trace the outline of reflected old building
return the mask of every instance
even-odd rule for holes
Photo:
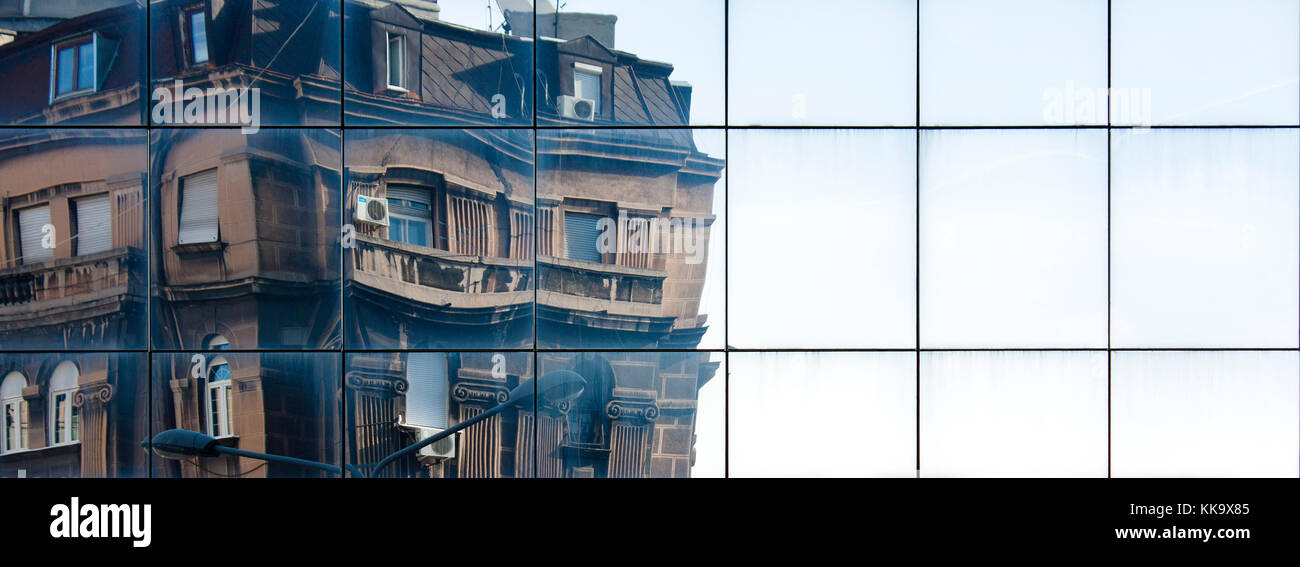
[[[75,2],[0,0],[0,76],[5,79],[6,88],[0,91],[0,125],[141,125],[147,97],[142,92],[145,70],[145,15],[142,0],[79,0]]]
[[[149,454],[139,446],[148,436],[148,384],[143,378],[147,373],[147,358],[143,353],[24,353],[20,354],[0,354],[0,410],[3,422],[0,426],[0,478],[31,477],[141,477],[148,475]]]
[[[465,129],[348,131],[344,220],[355,227],[355,243],[345,249],[345,300],[347,349],[694,349],[708,328],[708,314],[700,312],[715,194],[724,162],[697,150],[691,130],[581,129],[587,125],[686,126],[691,87],[668,80],[673,67],[612,48],[614,17],[564,13],[564,39],[518,37],[531,28],[532,13],[505,12],[514,33],[490,33],[447,24],[405,2],[347,2],[345,121],[349,124],[452,124]],[[539,371],[574,370],[588,381],[587,393],[575,401],[515,408],[474,426],[385,474],[405,476],[690,476],[699,387],[712,378],[720,364],[705,353],[538,353]],[[534,373],[531,353],[349,353],[347,374],[350,457],[363,464],[495,406],[508,390]],[[474,128],[483,125],[511,125],[518,109],[534,105],[527,86],[497,80],[531,68],[532,45],[537,45],[537,121],[562,128],[536,131]]]
[[[268,130],[246,135],[238,129],[167,129],[154,132],[152,164],[156,214],[152,218],[154,257],[152,278],[153,346],[176,349],[212,349],[217,336],[235,350],[263,348],[336,349],[340,346],[338,182],[340,136],[338,131],[310,129]]]
[[[153,355],[153,433],[169,429],[186,429],[210,435],[226,447],[292,457],[341,466],[339,427],[340,390],[338,353],[254,353],[224,352],[228,346],[219,337],[211,352]],[[323,472],[283,463],[272,463],[225,454],[182,461],[154,459],[152,473],[153,477],[218,478],[246,478],[328,476]]]
[[[28,352],[0,355],[0,402],[3,424],[0,434],[0,477],[102,477],[147,475],[148,456],[138,445],[147,435],[146,359],[142,353],[103,354],[83,351],[144,348],[146,337],[146,268],[144,222],[147,140],[144,132],[132,130],[30,129],[0,131],[0,299],[0,350]]]
[[[259,89],[256,100],[261,125],[338,126],[339,120],[340,89],[338,60],[340,36],[338,0],[299,1],[295,0],[152,0],[150,4],[150,81],[152,88],[180,93],[185,101],[199,100],[211,105],[221,100],[213,90]],[[156,107],[151,113],[153,124],[195,124],[182,116],[161,114]],[[229,117],[215,123],[242,123]],[[174,99],[154,96],[153,102]],[[211,116],[202,123],[213,123]]]

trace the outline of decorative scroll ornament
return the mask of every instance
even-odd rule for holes
[[[647,422],[652,422],[656,420],[660,411],[656,403],[652,400],[636,400],[616,399],[608,403],[605,408],[607,417],[612,420],[643,420]]]
[[[347,378],[347,383],[350,388],[361,390],[370,390],[388,394],[404,395],[409,389],[409,383],[405,378],[395,377],[372,376],[357,374],[350,374]]]
[[[494,405],[504,403],[509,400],[509,392],[504,387],[476,383],[462,382],[455,385],[452,391],[452,398],[459,403],[480,403]]]
[[[83,386],[74,393],[72,402],[75,407],[83,407],[86,401],[96,401],[101,404],[107,404],[112,398],[114,393],[114,389],[112,385],[106,382],[98,382]]]

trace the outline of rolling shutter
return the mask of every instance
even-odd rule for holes
[[[406,422],[415,425],[440,429],[446,429],[448,420],[448,392],[447,359],[446,353],[414,352],[408,354],[406,372],[409,388],[406,397]]]
[[[21,252],[24,265],[52,259],[53,255],[53,249],[42,247],[42,228],[50,222],[49,206],[41,206],[20,210],[18,216]]]
[[[390,199],[390,207],[405,206],[397,204],[391,202],[391,200],[400,200],[423,204],[427,208],[423,212],[427,215],[429,206],[431,208],[432,200],[430,191],[422,189],[394,186],[389,186],[387,190],[387,198]]]
[[[217,170],[214,169],[185,177],[181,181],[182,193],[178,244],[185,244],[216,242],[218,238]]]
[[[76,254],[81,255],[91,254],[108,250],[112,248],[112,229],[110,201],[107,194],[74,200],[77,227]]]
[[[565,217],[566,245],[566,254],[569,259],[599,263],[603,260],[597,245],[599,235],[598,224],[601,217],[593,215],[567,213]]]

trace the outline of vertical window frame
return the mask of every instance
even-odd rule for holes
[[[386,71],[385,80],[387,90],[404,94],[409,92],[409,83],[407,70],[408,64],[406,60],[406,36],[388,31],[386,35],[385,52]],[[399,59],[397,70],[400,84],[393,84],[392,80],[394,68],[392,58],[394,41],[397,43]]]
[[[207,24],[208,24],[206,7],[202,4],[195,4],[180,8],[180,22],[182,41],[182,55],[186,67],[200,67],[209,66],[211,59],[211,55],[209,47]],[[203,27],[205,41],[204,46],[204,57],[203,61],[198,61],[194,38],[193,19],[195,15],[202,15]]]

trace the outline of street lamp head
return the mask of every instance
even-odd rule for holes
[[[215,438],[198,432],[181,429],[173,429],[161,432],[154,436],[151,442],[151,447],[156,454],[163,458],[180,460],[187,459],[197,456],[214,456],[218,454],[215,448],[218,442]]]
[[[509,393],[509,401],[517,405],[527,406],[532,404],[535,396],[540,398],[539,403],[544,404],[554,404],[562,401],[576,398],[582,394],[586,386],[586,380],[579,374],[569,370],[559,370],[546,373],[536,380],[536,388],[534,392],[534,380],[529,380],[522,382]]]

